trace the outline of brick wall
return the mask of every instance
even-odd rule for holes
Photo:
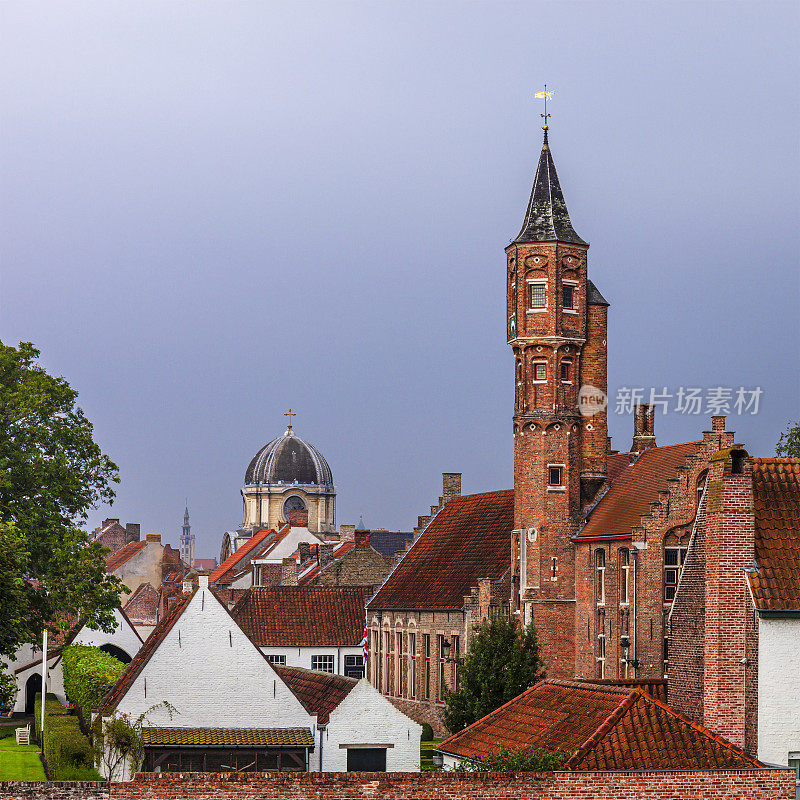
[[[109,792],[106,784],[99,782],[57,782],[47,783],[31,781],[0,781],[0,796],[5,800],[108,800]]]
[[[341,558],[321,571],[313,583],[320,585],[345,586],[379,586],[386,578],[390,570],[389,562],[378,552],[369,545],[368,532],[366,546],[359,546],[358,539],[360,532],[355,532],[356,546]]]
[[[292,800],[323,797],[327,800],[364,800],[404,800],[408,798],[447,798],[451,800],[483,800],[488,797],[504,800],[535,798],[539,800],[607,800],[636,798],[642,800],[789,800],[795,793],[793,772],[769,770],[704,772],[580,772],[509,774],[476,774],[461,776],[450,773],[393,773],[264,773],[192,776],[175,774],[140,775],[130,783],[112,785],[110,800],[214,800],[218,798]]]

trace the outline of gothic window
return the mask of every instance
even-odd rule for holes
[[[620,549],[620,604],[628,604],[629,600],[630,572],[630,553],[628,549]]]
[[[687,547],[666,547],[664,557],[664,598],[665,602],[672,602],[675,596],[679,579],[685,560],[687,551]]]
[[[605,605],[605,570],[606,566],[605,551],[602,549],[598,549],[595,554],[596,578],[596,601],[598,605]]]

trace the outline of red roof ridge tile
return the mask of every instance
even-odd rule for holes
[[[252,535],[249,540],[233,553],[209,575],[209,584],[213,583],[217,581],[227,572],[238,564],[241,559],[250,552],[270,534],[273,533],[277,534],[276,529],[266,528],[261,528]]]

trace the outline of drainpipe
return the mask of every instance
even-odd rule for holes
[[[636,678],[638,665],[637,652],[637,594],[636,590],[637,584],[638,560],[638,549],[634,546],[629,549],[633,563],[632,597],[633,615],[632,626],[632,658],[630,662],[633,672],[633,677]]]
[[[319,739],[319,773],[323,772],[323,735],[325,730],[325,726],[318,725]]]
[[[376,689],[381,693],[382,680],[381,670],[382,660],[381,654],[382,638],[382,618],[383,614],[380,610],[377,612],[378,624],[377,646],[376,661]]]

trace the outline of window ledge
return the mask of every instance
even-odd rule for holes
[[[526,310],[526,314],[528,314],[547,313],[549,309],[546,306],[545,308],[527,309]]]
[[[578,309],[571,309],[563,308],[562,311],[563,313],[572,314],[578,314]]]
[[[566,486],[548,486],[547,489],[548,492],[565,492],[566,490]]]

